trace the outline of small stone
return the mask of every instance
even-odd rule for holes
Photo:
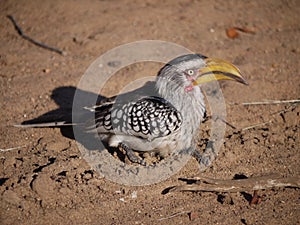
[[[123,202],[125,202],[125,199],[123,198],[118,199]]]
[[[193,212],[193,211],[189,213],[189,219],[192,221],[196,219],[197,218],[199,218],[199,214],[197,212]]]
[[[133,191],[131,194],[131,198],[133,199],[137,198],[137,191]]]
[[[50,69],[48,68],[44,69],[43,70],[44,73],[49,73],[50,71]]]
[[[232,197],[228,194],[219,194],[217,200],[219,202],[222,204],[226,204],[233,205],[234,203]]]
[[[113,67],[117,67],[121,65],[121,62],[119,61],[111,61],[107,63],[108,66]]]
[[[81,174],[82,178],[85,180],[89,180],[93,178],[93,172],[90,170],[85,170],[87,171],[83,171],[85,172]]]

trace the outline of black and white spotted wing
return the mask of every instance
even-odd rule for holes
[[[178,130],[182,123],[182,117],[179,111],[176,110],[170,103],[163,99],[158,97],[144,97],[136,101],[122,104],[115,101],[94,107],[95,113],[95,123],[98,133],[106,133],[125,134],[132,135],[151,140],[158,137],[166,136]]]

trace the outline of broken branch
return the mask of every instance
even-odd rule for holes
[[[5,152],[15,150],[17,150],[28,146],[26,145],[22,145],[24,146],[19,146],[5,149],[0,149],[0,152]]]
[[[180,191],[192,191],[215,192],[242,192],[252,190],[258,190],[269,189],[277,187],[289,187],[300,188],[300,178],[296,177],[284,178],[278,175],[274,174],[270,175],[258,177],[253,177],[245,179],[229,180],[210,179],[210,178],[199,177],[192,179],[195,183],[186,185],[176,186],[170,189],[169,188],[169,192]]]
[[[10,19],[18,33],[21,37],[30,42],[40,47],[57,53],[61,55],[65,55],[65,52],[61,50],[47,45],[43,43],[37,41],[26,35],[20,27],[15,20],[13,16],[9,15],[8,14],[7,18]]]
[[[261,105],[278,104],[287,104],[292,103],[290,104],[296,103],[300,103],[300,99],[296,99],[292,100],[272,100],[257,102],[253,102],[237,103],[233,103],[230,105],[242,105],[246,106],[251,105]]]

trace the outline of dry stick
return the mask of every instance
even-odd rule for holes
[[[206,116],[206,117],[203,122],[204,123],[210,119],[215,120],[213,121],[219,120],[227,125],[233,129],[236,129],[236,127],[224,119],[218,116]]]
[[[170,189],[169,192],[180,191],[193,191],[216,192],[240,192],[254,190],[258,190],[269,189],[277,187],[289,187],[300,188],[300,178],[298,177],[283,178],[278,175],[266,175],[268,176],[254,177],[245,179],[231,180],[222,180],[206,178],[194,178],[198,182],[193,184],[187,185],[176,186]]]
[[[19,149],[26,147],[28,146],[26,145],[22,145],[24,146],[19,146],[5,149],[0,149],[0,152],[5,152]]]
[[[30,37],[25,34],[24,33],[20,27],[15,20],[13,16],[9,15],[6,17],[9,18],[13,24],[19,35],[26,40],[40,47],[57,53],[61,55],[65,55],[65,52],[59,49],[52,47],[40,42],[36,41]]]
[[[234,103],[230,105],[256,105],[275,104],[292,103],[300,103],[300,100],[289,100],[279,101],[275,100],[273,101],[265,102],[261,102],[243,103]],[[272,123],[272,120],[269,120],[269,121],[256,124],[246,127],[239,129],[242,131],[247,130],[261,126]],[[269,114],[272,115],[279,113],[286,112],[287,112],[287,109],[283,110],[277,111],[276,112]],[[225,123],[234,129],[236,129],[235,127],[226,121],[224,121]]]
[[[291,108],[295,106],[295,107],[297,106],[292,104],[290,105],[285,107],[285,109],[284,109],[270,113],[270,115],[272,115],[284,113],[288,112],[290,109]]]
[[[189,213],[191,211],[185,211],[181,212],[178,212],[171,215],[167,217],[164,217],[157,220],[160,221],[172,218],[180,215]]]
[[[242,105],[246,106],[249,105],[260,105],[275,104],[279,104],[296,103],[300,103],[300,99],[296,99],[294,100],[273,100],[265,101],[257,102],[253,102],[237,103],[233,103],[230,105]]]
[[[246,127],[245,127],[239,130],[243,131],[247,130],[261,126],[272,123],[272,121],[267,121],[269,122],[265,122],[256,124]]]
[[[220,117],[217,116],[216,119],[220,119],[219,120],[227,125],[233,129],[236,129],[236,127],[224,119]]]

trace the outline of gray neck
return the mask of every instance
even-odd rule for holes
[[[203,119],[205,111],[205,106],[204,97],[201,91],[199,86],[195,86],[193,90],[189,92],[185,91],[183,86],[174,81],[171,81],[165,78],[159,77],[156,84],[156,87],[160,96],[170,102],[177,110],[181,112],[183,119],[184,126],[187,132],[193,134],[197,134],[196,130],[198,130],[201,122]]]

